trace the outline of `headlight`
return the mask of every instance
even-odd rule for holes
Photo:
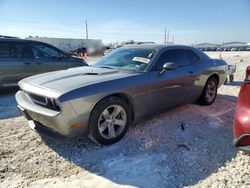
[[[27,93],[30,99],[36,104],[52,110],[60,111],[60,105],[58,100],[56,99],[46,97],[30,93]]]

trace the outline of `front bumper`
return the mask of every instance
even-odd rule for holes
[[[23,116],[27,119],[30,126],[35,130],[36,126],[41,125],[61,135],[68,137],[73,137],[84,134],[86,130],[87,125],[83,122],[86,122],[86,118],[82,116],[77,115],[74,110],[70,102],[64,102],[61,107],[61,111],[57,111],[46,108],[42,106],[40,106],[32,102],[32,101],[25,92],[21,91],[18,91],[16,95],[16,102],[17,100],[19,110]],[[78,126],[73,126],[76,125]]]

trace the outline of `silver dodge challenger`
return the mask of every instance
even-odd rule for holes
[[[100,144],[112,144],[118,141],[124,136],[132,122],[146,116],[163,110],[173,106],[188,103],[198,103],[202,105],[211,105],[215,100],[217,93],[217,88],[225,82],[227,75],[227,65],[225,61],[221,60],[212,59],[199,50],[191,47],[179,45],[142,45],[138,46],[130,46],[117,49],[92,66],[72,68],[65,70],[46,73],[26,78],[19,82],[20,91],[17,92],[16,98],[20,112],[27,118],[29,125],[33,128],[39,126],[67,137],[72,137],[87,134],[91,139]]]

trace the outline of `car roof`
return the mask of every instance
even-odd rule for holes
[[[191,50],[197,54],[200,58],[205,59],[209,59],[210,57],[201,51],[196,48],[190,46],[175,44],[144,44],[146,45],[142,44],[144,45],[127,45],[120,48],[125,49],[150,49],[158,51],[158,52],[162,50],[168,49],[172,50],[173,49],[187,49]]]
[[[143,44],[139,45],[126,45],[121,48],[123,48],[127,49],[131,48],[142,49],[152,49],[159,50],[167,48],[174,48],[178,49],[176,48],[187,49],[191,49],[189,48],[193,49],[192,47],[184,45],[174,44]]]
[[[24,39],[16,38],[1,38],[0,36],[0,42],[32,42],[36,43],[34,42],[39,43],[44,43],[44,42],[33,40]],[[46,42],[45,44],[47,44]]]
[[[33,40],[26,39],[14,38],[0,38],[0,42],[20,42],[33,43],[33,44],[35,43],[44,44],[49,46],[55,49],[60,51],[61,52],[65,54],[65,53],[64,51],[60,49],[55,46],[45,42]]]

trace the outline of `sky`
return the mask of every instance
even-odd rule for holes
[[[169,40],[179,44],[194,44],[206,42],[211,43],[218,43],[236,41],[250,42],[250,0],[0,0],[0,35],[6,35],[15,36],[23,38],[29,36],[69,38],[86,38],[85,25],[85,20],[88,20],[88,34],[90,39],[101,39],[105,43],[130,40],[141,41],[150,41],[159,43],[163,43],[165,30],[169,31]]]

